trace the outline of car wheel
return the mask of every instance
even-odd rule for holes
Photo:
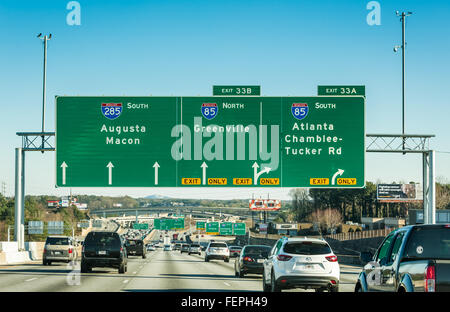
[[[43,261],[43,266],[46,266],[47,264],[47,263],[44,259]]]
[[[355,287],[354,293],[355,292],[363,292],[362,288],[359,282],[358,282]]]
[[[225,262],[229,263],[227,262],[229,262],[229,258],[225,258],[224,261]]]
[[[208,262],[209,261],[208,257],[205,257],[205,262]]]
[[[119,266],[118,273],[120,274],[124,274],[125,272],[125,266],[126,265],[122,264]]]
[[[147,254],[143,253],[142,258],[145,259],[146,259],[146,255]]]
[[[88,269],[87,265],[83,263],[81,263],[81,273],[88,273],[89,270]]]
[[[271,292],[280,292],[281,290],[281,289],[277,284],[276,286],[276,282],[275,277],[273,272],[272,271],[271,278]]]
[[[51,261],[47,261],[47,265],[51,265],[52,262]]]
[[[336,292],[339,292],[339,286],[334,286],[330,288],[329,291],[330,292],[334,292],[332,293]]]

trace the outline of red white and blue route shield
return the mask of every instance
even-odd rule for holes
[[[101,110],[103,115],[107,118],[111,120],[113,120],[117,118],[121,115],[123,107],[122,108],[122,103],[102,103],[101,106]]]
[[[218,107],[216,103],[203,103],[201,108],[201,112],[204,117],[209,120],[213,119],[217,115],[218,111]]]
[[[307,115],[309,111],[309,108],[307,103],[293,103],[291,107],[291,111],[293,116],[297,119],[300,120],[304,119]]]

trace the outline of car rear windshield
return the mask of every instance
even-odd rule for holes
[[[310,255],[318,255],[331,253],[331,249],[330,248],[326,243],[316,242],[288,242],[284,247],[284,251],[287,253],[293,254]]]
[[[199,247],[201,246],[197,244],[193,244],[189,247]]]
[[[90,232],[87,236],[85,240],[85,245],[100,246],[105,246],[120,247],[121,242],[118,234],[116,233],[104,232]]]
[[[212,243],[211,242],[210,247],[223,248],[227,248],[227,245],[224,243]]]
[[[418,227],[413,229],[410,235],[406,246],[405,247],[405,257],[409,258],[430,259],[450,259],[450,227],[442,226],[440,227]]]
[[[46,244],[53,245],[69,245],[69,239],[67,238],[51,237],[47,237]]]
[[[267,258],[271,250],[271,247],[267,246],[268,247],[260,246],[249,246],[244,249],[244,256],[260,256],[266,258]]]
[[[129,240],[128,242],[127,242],[129,246],[135,246],[133,245],[142,246],[142,241]]]

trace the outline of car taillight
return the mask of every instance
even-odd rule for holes
[[[68,250],[68,251],[70,255],[73,251],[72,248],[71,248]]]
[[[330,262],[337,262],[337,256],[333,255],[331,256],[324,257]]]
[[[424,282],[425,286],[425,292],[435,292],[435,266],[433,265],[428,265],[426,269]]]
[[[45,248],[43,251],[44,255],[47,251]]]
[[[284,255],[280,254],[282,255],[278,255],[277,258],[278,260],[283,261],[289,261],[292,257],[293,256]]]
[[[243,258],[243,260],[248,262],[252,262],[255,261],[251,258],[247,256]]]

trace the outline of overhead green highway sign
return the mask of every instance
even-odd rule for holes
[[[213,95],[218,96],[259,96],[261,93],[261,87],[259,86],[226,86],[220,85],[222,86],[213,86]]]
[[[206,222],[198,221],[196,223],[196,230],[205,230]]]
[[[148,224],[146,223],[134,223],[133,225],[133,229],[137,229],[144,230],[148,229]]]
[[[233,235],[245,235],[246,233],[246,227],[245,223],[241,222],[239,223],[233,223]]]
[[[357,96],[355,95],[365,96],[365,86],[359,85],[361,86],[318,86],[318,95],[321,96],[350,96],[352,95]]]
[[[222,235],[232,235],[233,233],[233,223],[229,222],[221,222],[219,228],[219,234]]]
[[[363,96],[269,97],[207,96],[195,97],[79,97],[65,96],[56,98],[56,186],[61,187],[325,187],[364,188],[365,136],[364,106],[365,100]]]
[[[206,231],[205,229],[206,234],[211,235],[219,235],[219,222],[207,222],[206,225]]]

